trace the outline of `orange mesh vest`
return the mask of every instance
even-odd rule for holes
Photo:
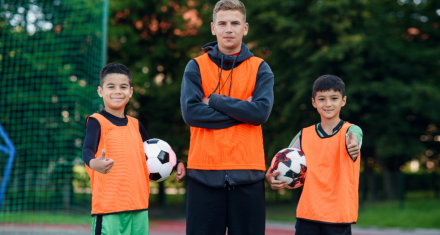
[[[191,127],[191,137],[188,162],[188,168],[192,169],[213,170],[235,170],[242,169],[265,170],[265,164],[262,132],[261,125],[257,126],[245,123],[222,129],[211,129]],[[256,57],[251,57],[243,62],[233,70],[233,78],[230,97],[245,100],[252,95],[256,81],[258,69],[263,60]],[[219,77],[219,67],[209,59],[208,53],[195,58],[199,66],[201,77],[201,81],[205,97],[209,97],[212,92],[216,89]],[[232,70],[223,70],[220,84],[223,88],[219,94],[229,95],[230,79],[223,85],[229,76]]]
[[[348,128],[354,124],[346,122],[336,134],[327,138],[321,138],[317,133],[314,125],[303,129],[302,131],[301,144],[302,149],[306,157],[307,167],[307,174],[297,209],[297,218],[332,223],[356,223],[358,215],[358,194],[360,163],[360,155],[354,163],[349,155],[346,148],[346,140],[345,138]]]
[[[86,165],[87,170],[91,180],[92,198],[92,215],[99,214],[105,214],[138,210],[144,210],[148,209],[149,192],[149,180],[145,154],[143,146],[142,138],[139,132],[139,125],[137,119],[127,116],[128,122],[126,126],[116,126],[100,114],[96,113],[90,116],[95,118],[99,121],[101,128],[101,133],[98,148],[94,158],[100,157],[103,149],[105,149],[106,157],[114,160],[114,164],[109,173],[105,174],[100,173],[91,169]]]

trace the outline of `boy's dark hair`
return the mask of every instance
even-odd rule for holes
[[[313,85],[312,98],[315,98],[317,92],[320,91],[326,91],[330,90],[339,91],[342,95],[342,97],[345,97],[345,84],[342,79],[337,76],[333,75],[322,75],[316,79]]]
[[[237,0],[219,0],[215,5],[213,12],[213,23],[215,20],[216,15],[219,11],[224,10],[237,10],[241,12],[243,14],[244,18],[244,22],[246,22],[246,11],[245,6],[241,1]]]
[[[100,86],[103,86],[105,78],[108,74],[114,74],[112,73],[122,74],[126,75],[129,79],[129,83],[131,87],[132,85],[132,76],[130,70],[124,65],[120,63],[114,62],[112,62],[103,67],[100,73]]]

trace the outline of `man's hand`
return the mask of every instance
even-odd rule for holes
[[[277,180],[276,179],[276,175],[277,177],[280,173],[280,172],[276,170],[271,173],[272,169],[271,167],[266,173],[265,177],[267,182],[268,182],[270,186],[273,190],[277,190],[288,187],[287,186],[287,184],[285,181]]]
[[[102,153],[100,157],[90,160],[89,164],[90,168],[103,174],[105,174],[109,173],[114,163],[115,162],[111,159],[105,157],[105,150],[102,150]]]
[[[357,136],[350,131],[347,137],[346,138],[346,144],[348,152],[351,158],[355,161],[360,154],[359,144]]]
[[[181,162],[179,162],[177,166],[177,172],[175,177],[176,177],[177,182],[182,182],[184,177],[185,177],[186,173],[185,167],[183,163]]]
[[[246,101],[251,102],[252,102],[252,96],[251,96],[247,98]]]

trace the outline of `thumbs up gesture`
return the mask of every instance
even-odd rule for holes
[[[101,156],[94,159],[90,160],[89,164],[90,168],[99,172],[103,174],[105,174],[109,173],[114,163],[115,162],[111,159],[105,157],[105,150],[102,150],[102,152]]]
[[[346,138],[346,144],[348,152],[353,161],[355,161],[360,154],[359,146],[359,142],[357,136],[350,131],[347,137]]]

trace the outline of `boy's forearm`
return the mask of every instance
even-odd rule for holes
[[[299,131],[296,135],[291,141],[289,145],[289,148],[296,148],[300,149],[301,147],[300,139],[301,133],[301,131]]]
[[[91,167],[91,162],[95,157],[93,151],[91,151],[91,150],[87,148],[83,148],[82,153],[82,157],[84,162],[87,166]]]
[[[95,158],[95,156],[98,146],[100,138],[100,133],[101,129],[99,122],[95,119],[91,117],[88,121],[86,125],[86,133],[84,138],[84,142],[82,152],[82,158],[85,164],[89,166],[90,168],[90,161]]]
[[[358,140],[359,148],[360,149],[361,149],[363,138],[363,133],[362,129],[358,126],[356,125],[354,125],[350,127],[349,128],[347,132],[347,136],[349,132],[352,131],[352,133],[356,135]]]

